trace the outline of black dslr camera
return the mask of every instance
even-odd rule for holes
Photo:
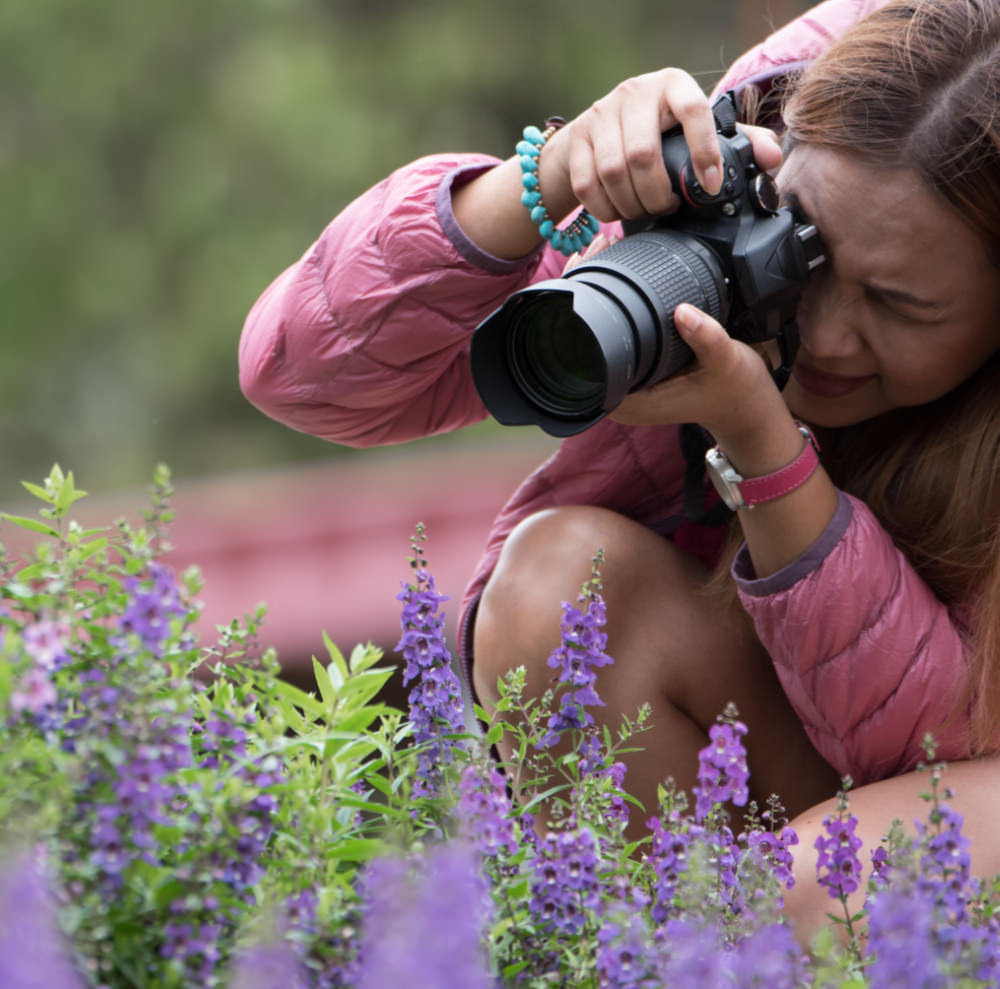
[[[471,342],[471,368],[476,389],[492,415],[504,425],[536,424],[552,436],[569,436],[583,431],[615,409],[627,394],[673,376],[693,359],[692,353],[673,328],[673,311],[687,301],[722,323],[732,337],[749,343],[777,339],[781,360],[774,377],[783,388],[797,349],[796,307],[808,274],[826,260],[817,230],[779,203],[773,179],[755,165],[750,140],[736,127],[739,111],[736,95],[730,91],[713,105],[723,164],[723,189],[710,197],[697,183],[680,126],[663,134],[662,153],[671,184],[683,202],[676,213],[623,222],[626,237],[558,279],[544,280],[516,293],[477,327]]]

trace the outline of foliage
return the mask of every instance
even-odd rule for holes
[[[0,752],[0,818],[5,856],[0,868],[0,983],[7,988],[230,986],[368,989],[401,983],[424,989],[695,986],[850,987],[996,985],[999,970],[996,885],[971,879],[967,841],[940,785],[943,766],[931,769],[927,820],[913,841],[894,828],[864,878],[846,791],[817,843],[817,880],[831,892],[832,920],[807,952],[798,945],[782,910],[796,837],[775,797],[764,810],[749,802],[744,726],[733,708],[722,713],[701,755],[693,805],[666,780],[657,806],[644,814],[625,793],[623,756],[639,742],[649,712],[641,710],[614,732],[595,724],[595,669],[608,665],[599,555],[576,603],[564,602],[561,643],[550,659],[554,687],[541,698],[525,697],[523,669],[502,681],[498,717],[475,710],[482,729],[466,723],[461,688],[442,636],[443,615],[418,528],[402,603],[401,652],[411,693],[407,713],[382,704],[379,692],[391,672],[373,647],[358,646],[348,658],[328,641],[329,660],[315,662],[316,692],[305,692],[280,680],[274,654],[256,646],[260,613],[221,629],[217,644],[200,646],[191,633],[199,581],[194,572],[177,579],[159,558],[171,516],[169,474],[158,469],[145,526],[84,530],[68,519],[79,492],[72,475],[55,467],[43,484],[26,486],[43,504],[39,517],[5,519],[45,537],[30,560],[2,562],[0,713],[7,734]],[[847,896],[864,882],[870,891],[862,914],[847,913]],[[499,742],[514,754],[504,763],[489,754]]]
[[[237,339],[246,312],[268,283],[305,251],[331,216],[397,165],[432,151],[478,150],[506,156],[523,126],[555,112],[576,114],[622,78],[673,62],[703,73],[709,85],[741,46],[762,38],[774,18],[789,17],[804,5],[784,0],[758,5],[723,0],[671,7],[649,0],[616,5],[590,0],[507,4],[338,0],[182,0],[156,5],[119,0],[5,0],[0,6],[0,208],[0,292],[4,300],[0,385],[7,412],[0,420],[5,466],[0,502],[21,495],[18,478],[38,476],[55,460],[83,462],[110,488],[143,484],[154,466],[148,451],[157,450],[182,476],[332,455],[332,447],[271,423],[244,402],[235,381]]]

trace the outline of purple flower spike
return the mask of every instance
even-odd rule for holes
[[[271,942],[254,945],[241,954],[235,961],[227,984],[242,989],[305,989],[307,983],[304,970],[291,944],[280,939]]]
[[[409,694],[410,718],[415,730],[414,740],[422,746],[418,758],[419,769],[414,786],[414,796],[426,796],[435,793],[441,766],[451,761],[451,748],[444,735],[464,732],[465,725],[460,685],[451,664],[451,656],[444,635],[444,614],[439,612],[439,605],[448,598],[436,592],[434,578],[422,565],[415,567],[416,584],[404,584],[402,593],[396,597],[403,603],[401,618],[402,636],[395,649],[402,652],[406,663],[403,675],[404,686],[414,682]]]
[[[906,885],[896,885],[879,891],[871,900],[868,907],[868,954],[871,960],[866,975],[870,989],[943,989],[948,984],[941,970],[941,961],[933,938],[934,916],[933,905],[928,899]]]
[[[400,985],[412,989],[490,989],[491,983],[482,944],[487,918],[488,890],[477,870],[477,855],[471,848],[458,844],[432,849],[423,863],[415,859],[382,859],[371,862],[364,877],[363,888],[366,909],[362,925],[359,973],[355,989],[382,989]]]
[[[586,828],[573,831],[548,832],[538,843],[533,866],[534,874],[531,886],[532,897],[529,909],[541,928],[558,930],[570,935],[577,934],[584,928],[587,918],[586,911],[596,908],[599,902],[596,873],[598,861],[597,846],[593,836]]]
[[[57,925],[55,912],[42,872],[29,856],[7,863],[0,877],[0,985],[7,989],[83,989],[85,980],[75,971]]]
[[[863,843],[856,833],[858,819],[852,814],[842,810],[838,815],[828,815],[824,820],[824,833],[815,840],[815,847],[818,851],[817,872],[818,882],[827,889],[829,896],[834,899],[842,899],[858,889],[862,873],[862,866],[858,853]]]
[[[741,739],[747,732],[746,725],[739,721],[716,723],[709,730],[710,744],[699,752],[698,782],[694,788],[696,799],[696,820],[703,821],[711,811],[715,804],[722,804],[730,801],[737,806],[744,806],[749,799],[747,755]]]
[[[125,589],[132,597],[121,618],[121,628],[125,633],[137,636],[142,647],[158,657],[162,657],[164,644],[170,633],[170,622],[173,617],[181,617],[186,613],[172,571],[162,563],[152,562],[149,567],[148,577],[143,580],[130,576],[125,583]]]
[[[458,817],[460,834],[474,845],[483,857],[493,858],[502,851],[512,855],[517,849],[510,799],[507,794],[505,777],[497,768],[491,767],[485,773],[475,764],[469,764],[463,771],[459,785]]]
[[[580,598],[582,609],[567,602],[562,602],[561,645],[548,657],[548,666],[559,671],[557,682],[565,688],[561,696],[559,709],[550,717],[547,733],[539,743],[539,747],[551,747],[568,731],[579,731],[593,724],[595,718],[584,709],[589,706],[604,706],[595,689],[596,669],[614,662],[604,651],[607,641],[607,635],[601,630],[606,621],[606,607],[598,589],[599,583],[596,576],[585,585]]]

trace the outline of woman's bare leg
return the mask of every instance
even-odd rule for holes
[[[722,606],[719,594],[706,591],[707,573],[699,563],[650,530],[615,513],[589,506],[553,509],[528,518],[512,533],[481,599],[475,627],[473,679],[477,693],[487,707],[496,699],[496,680],[514,666],[526,667],[528,696],[540,696],[555,675],[545,662],[560,640],[561,601],[576,601],[598,547],[605,553],[601,573],[607,612],[608,653],[615,663],[598,671],[597,691],[606,706],[593,711],[595,718],[616,731],[623,715],[633,716],[643,703],[651,706],[650,728],[635,739],[642,751],[625,757],[628,770],[624,786],[645,805],[647,815],[655,810],[657,785],[670,777],[688,791],[696,780],[698,751],[707,744],[707,731],[729,702],[735,703],[749,730],[747,741],[751,791],[760,802],[776,792],[793,815],[836,793],[838,777],[815,752],[783,693],[769,660],[741,609]]]
[[[949,787],[955,794],[947,800],[950,807],[964,816],[963,832],[971,841],[972,874],[983,878],[1000,874],[1000,847],[996,823],[1000,816],[1000,755],[950,764],[944,771],[939,791]],[[917,834],[912,824],[916,820],[927,821],[931,805],[920,796],[930,791],[930,776],[928,771],[916,771],[849,791],[849,809],[858,819],[857,833],[864,843],[859,855],[864,869],[864,879],[857,892],[847,899],[853,915],[863,906],[871,863],[871,852],[877,848],[895,820],[899,820],[911,836]],[[795,885],[785,896],[786,910],[795,925],[796,935],[803,944],[808,944],[819,929],[829,923],[828,914],[843,918],[843,908],[816,881],[816,839],[824,833],[823,820],[827,815],[836,813],[837,800],[833,799],[811,809],[791,822],[801,840],[795,848]]]

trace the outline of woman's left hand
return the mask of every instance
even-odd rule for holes
[[[747,345],[732,338],[716,320],[685,302],[675,310],[674,321],[677,332],[693,351],[696,360],[685,370],[662,382],[630,394],[609,417],[627,425],[654,425],[695,422],[709,430],[721,444],[725,439],[738,444],[745,434],[766,430],[777,421],[790,421],[791,417],[762,357]]]

